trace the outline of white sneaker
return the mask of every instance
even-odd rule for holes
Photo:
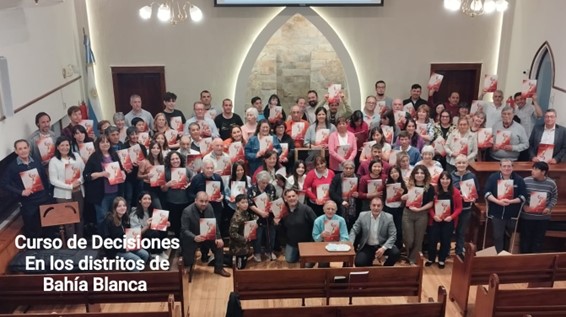
[[[272,252],[269,257],[271,260],[272,261],[278,260],[277,259],[277,258],[276,254]]]
[[[261,254],[254,254],[254,255],[253,257],[256,262],[258,262],[258,263],[262,261]]]

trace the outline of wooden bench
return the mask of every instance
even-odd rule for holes
[[[408,316],[431,317],[438,317],[445,316],[446,304],[446,290],[440,285],[438,292],[438,301],[435,303],[431,297],[427,303],[368,305],[340,306],[295,307],[291,308],[265,308],[243,309],[243,317],[344,317],[372,317],[376,316],[385,317],[401,317]]]
[[[341,268],[299,269],[269,270],[242,270],[234,269],[233,288],[242,300],[269,299],[302,299],[302,305],[304,306],[306,298],[325,298],[328,305],[330,298],[349,297],[351,303],[353,297],[407,296],[416,296],[420,303],[421,288],[423,272],[423,262],[421,258],[416,267],[375,267]],[[348,278],[352,272],[365,272],[369,272],[366,279],[362,282],[356,283],[348,283]],[[342,279],[345,283],[337,282]]]
[[[25,316],[28,317],[174,317],[178,317],[178,313],[176,313],[175,307],[175,303],[174,294],[169,294],[167,303],[168,301],[167,311],[155,311],[133,312],[95,312],[73,313],[26,313]],[[13,317],[15,314],[0,314],[0,317]]]
[[[534,316],[566,316],[566,288],[537,288],[515,289],[507,289],[503,290],[499,289],[500,281],[497,274],[491,274],[489,282],[489,288],[482,287],[478,287],[477,292],[475,310],[475,316],[480,317],[486,317],[523,316],[527,314]]]
[[[451,300],[456,302],[465,317],[467,310],[470,285],[487,285],[491,274],[495,273],[499,275],[500,283],[506,284],[511,283],[536,283],[537,285],[552,286],[555,280],[563,280],[566,276],[566,253],[549,253],[496,256],[477,256],[475,244],[467,243],[465,257],[463,261],[460,257],[455,257],[453,266],[449,296]]]
[[[176,301],[180,301],[182,316],[188,316],[188,280],[186,276],[182,260],[178,261],[178,271],[157,271],[131,272],[111,272],[33,275],[27,274],[15,275],[0,275],[0,309],[22,305],[50,305],[85,304],[88,312],[98,310],[96,304],[107,303],[159,302],[167,300],[171,293]],[[123,290],[113,291],[94,291],[92,287],[95,278],[105,278],[118,281],[146,281],[147,291],[132,292]],[[88,291],[76,291],[72,290],[44,292],[44,278],[51,278],[56,281],[86,281],[89,286]]]

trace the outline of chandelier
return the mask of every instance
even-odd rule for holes
[[[162,22],[167,22],[174,24],[184,21],[190,16],[191,20],[195,22],[201,21],[203,17],[202,11],[195,5],[188,1],[178,0],[163,0],[161,1],[153,2],[149,5],[147,5],[139,9],[139,15],[143,20],[147,20],[151,18],[154,4],[157,8],[157,12],[156,15],[158,20]]]
[[[452,11],[456,11],[461,10],[465,14],[471,17],[473,17],[485,14],[490,14],[496,11],[499,12],[503,12],[507,9],[509,4],[507,0],[444,0],[444,5],[445,9]]]

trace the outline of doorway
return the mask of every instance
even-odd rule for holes
[[[481,63],[460,63],[458,64],[431,64],[431,73],[437,73],[443,75],[444,77],[440,86],[439,91],[435,92],[434,97],[434,105],[446,102],[451,92],[459,92],[460,98],[460,103],[470,106],[473,100],[478,100],[481,69]]]
[[[150,112],[153,116],[162,111],[163,107],[162,96],[166,92],[164,66],[146,67],[111,67],[114,93],[115,105],[116,112],[122,112],[125,114],[131,111],[130,100],[130,95],[135,94],[140,95],[142,102],[142,108]]]

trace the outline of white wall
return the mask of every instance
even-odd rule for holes
[[[79,75],[64,79],[62,75],[62,68],[70,64],[75,65],[77,72],[81,71],[78,49],[79,42],[77,32],[73,1],[67,1],[56,5],[40,6],[27,6],[0,10],[0,29],[0,49],[0,55],[7,58],[14,109],[23,105],[74,78]],[[0,122],[0,158],[13,151],[13,141],[20,138],[25,138],[36,129],[34,119],[37,112],[44,111],[50,114],[53,122],[66,116],[66,108],[75,104],[82,99],[81,94],[82,80],[78,80],[65,88],[36,103],[11,117]],[[1,18],[8,16],[18,16],[24,19],[11,19]]]

